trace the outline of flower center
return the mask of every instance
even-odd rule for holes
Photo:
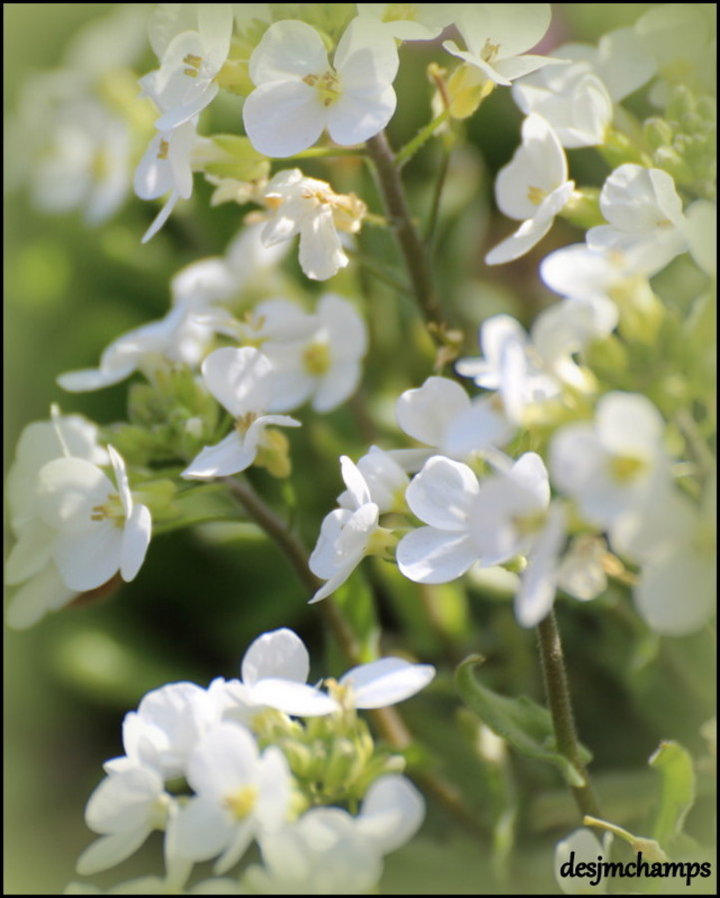
[[[481,58],[485,61],[490,64],[497,58],[501,45],[498,43],[493,44],[489,38],[486,41],[481,54]]]
[[[328,678],[324,683],[330,696],[335,699],[345,712],[354,710],[355,705],[354,698],[354,691],[351,682],[347,684],[341,684],[334,679]]]
[[[329,69],[322,75],[309,74],[302,78],[303,82],[315,88],[320,102],[323,106],[328,107],[335,103],[339,98],[341,93],[339,76],[333,69]]]
[[[528,189],[527,196],[528,200],[534,205],[539,206],[548,193],[541,188],[534,186],[530,186]]]
[[[169,144],[167,140],[162,139],[160,142],[159,149],[157,154],[157,158],[163,160],[168,158]]]
[[[327,373],[331,365],[331,359],[328,344],[323,342],[314,342],[305,349],[302,359],[305,368],[308,373],[315,376],[321,376]]]
[[[223,804],[231,813],[236,820],[243,820],[251,813],[257,801],[258,793],[257,787],[252,785],[241,787],[224,798]]]
[[[258,417],[258,413],[256,412],[250,411],[237,417],[235,423],[235,428],[241,436],[245,435],[252,424]]]
[[[188,54],[182,59],[186,66],[183,73],[190,77],[195,78],[199,75],[200,70],[203,60],[200,56],[193,54]]]
[[[108,519],[112,521],[116,526],[121,527],[125,519],[125,511],[119,496],[117,493],[112,493],[107,496],[105,503],[93,507],[90,519],[99,522]]]
[[[613,478],[620,483],[627,483],[637,478],[646,466],[646,462],[636,457],[628,456],[614,456],[610,462],[610,468]]]
[[[525,515],[520,515],[513,518],[512,522],[519,535],[524,536],[529,536],[534,534],[541,530],[545,525],[547,518],[547,513],[543,510]]]

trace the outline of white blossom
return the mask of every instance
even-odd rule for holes
[[[613,118],[613,106],[611,98],[601,80],[582,63],[563,66],[552,66],[541,69],[515,82],[512,88],[513,98],[524,114],[538,113],[549,123],[564,148],[601,145],[605,142],[607,130]]]
[[[577,502],[581,513],[588,522],[604,527],[611,527],[626,515],[634,516],[639,513],[647,496],[654,491],[663,491],[667,486],[669,471],[663,443],[664,422],[658,411],[647,398],[639,394],[612,392],[602,396],[597,405],[595,422],[581,422],[567,425],[556,432],[550,444],[550,465],[553,479],[557,487]]]
[[[304,176],[298,168],[279,172],[269,182],[261,199],[269,211],[261,236],[264,245],[270,247],[300,235],[299,260],[304,273],[311,279],[326,280],[349,263],[342,246],[338,230],[351,234],[359,231],[367,207],[354,194],[344,195],[334,193],[326,182]]]
[[[506,216],[523,221],[517,231],[499,244],[486,255],[486,263],[490,265],[500,264],[514,260],[525,254],[549,232],[555,217],[567,203],[574,189],[574,182],[568,179],[567,161],[558,137],[548,123],[539,115],[532,113],[525,120],[522,127],[522,144],[516,151],[510,163],[501,169],[495,183],[495,194],[498,207]]]
[[[346,581],[354,569],[371,550],[374,536],[382,533],[378,523],[379,513],[378,505],[372,501],[367,483],[355,464],[348,458],[344,456],[340,459],[342,476],[347,488],[346,507],[336,509],[324,517],[318,541],[309,558],[310,569],[318,577],[327,581],[314,595],[310,601],[317,602],[331,594]]]
[[[358,460],[357,467],[365,480],[371,499],[378,507],[380,514],[393,511],[402,511],[406,508],[405,491],[410,481],[404,469],[392,455],[376,446],[371,446],[367,454]],[[351,490],[347,490],[338,497],[338,504],[342,507],[353,508],[355,499]]]
[[[83,369],[58,375],[57,384],[69,392],[88,392],[116,384],[127,378],[137,370],[151,371],[163,359],[194,367],[198,365],[209,347],[213,333],[211,328],[190,315],[188,308],[178,305],[171,308],[165,317],[130,331],[110,343],[103,352],[98,369]]]
[[[360,18],[366,18],[382,25],[382,30],[394,38],[402,41],[429,40],[438,37],[445,28],[452,24],[462,4],[438,4],[424,3],[408,4],[386,3],[356,3],[357,13]]]
[[[462,386],[447,378],[433,376],[426,379],[422,387],[405,391],[398,399],[396,405],[396,415],[399,426],[406,434],[433,448],[426,453],[425,458],[438,451],[451,458],[464,461],[476,453],[481,454],[490,447],[505,445],[514,435],[515,427],[503,412],[501,404],[495,397],[484,397],[471,400]]]
[[[271,327],[267,331],[269,338],[263,344],[263,351],[274,365],[276,372],[273,397],[268,408],[274,411],[289,411],[309,400],[316,411],[327,412],[337,407],[355,392],[362,375],[361,360],[367,349],[367,328],[362,318],[350,302],[335,294],[326,294],[319,300],[312,322],[315,326],[308,334],[303,333],[305,322],[298,316],[293,327],[293,319],[284,320],[282,330],[277,316],[273,316]],[[292,339],[293,329],[301,339]],[[258,307],[258,314],[264,313]]]
[[[238,349],[224,347],[213,352],[205,359],[201,367],[204,383],[208,390],[236,420],[231,433],[216,445],[203,448],[181,475],[188,479],[211,479],[241,472],[253,463],[265,437],[265,429],[269,426],[300,426],[300,422],[287,416],[266,414],[273,388],[274,368],[268,359],[256,349],[249,347]]]
[[[243,109],[243,119],[248,137],[259,152],[272,157],[287,157],[312,146],[326,128],[332,140],[343,146],[362,143],[383,129],[395,111],[396,97],[392,84],[398,69],[398,56],[394,41],[385,34],[379,25],[365,18],[357,18],[350,23],[337,45],[332,66],[328,62],[326,48],[319,34],[309,24],[294,20],[276,22],[269,27],[250,58],[249,74],[256,88],[246,99]]]
[[[231,4],[160,4],[152,14],[149,27],[150,41],[160,60],[160,68],[141,79],[144,92],[151,97],[162,112],[155,126],[162,132],[170,132],[193,118],[215,98],[219,89],[216,78],[228,55],[233,28],[233,12]]]
[[[284,755],[277,747],[271,746],[261,754],[251,733],[239,723],[222,722],[205,734],[189,757],[186,778],[195,794],[173,819],[169,833],[178,854],[193,861],[207,860],[220,855],[214,867],[215,874],[223,874],[240,860],[251,842],[258,834],[279,829],[289,814],[291,777]]]
[[[672,176],[660,169],[648,169],[632,163],[626,163],[614,170],[606,180],[600,195],[601,210],[609,224],[592,227],[585,236],[590,249],[625,253],[645,253],[654,260],[655,271],[665,267],[673,258],[687,249],[687,242],[684,232],[686,224],[682,209],[682,202],[676,191]]]
[[[444,41],[443,45],[448,52],[477,68],[492,82],[502,85],[509,85],[513,80],[539,68],[559,61],[550,57],[525,54],[526,50],[532,49],[542,39],[550,24],[551,14],[550,5],[544,3],[522,4],[465,4],[456,24],[465,42],[467,49],[462,51],[453,40]]]
[[[193,117],[171,131],[160,132],[152,139],[146,152],[137,167],[134,180],[135,193],[142,199],[151,200],[169,193],[168,199],[142,238],[143,243],[149,241],[160,229],[168,219],[178,199],[186,199],[191,196],[193,185],[192,155],[198,140],[196,130],[197,118]]]

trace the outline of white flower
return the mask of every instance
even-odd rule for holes
[[[272,394],[274,370],[269,360],[257,350],[251,347],[237,349],[226,347],[212,352],[204,361],[201,367],[204,382],[208,390],[236,420],[232,432],[216,445],[204,448],[181,475],[188,479],[210,479],[234,474],[244,470],[252,464],[263,442],[265,429],[269,426],[300,426],[299,422],[287,416],[265,414]]]
[[[548,233],[556,216],[570,199],[575,182],[568,180],[567,160],[558,138],[548,123],[540,116],[533,113],[526,118],[522,127],[522,144],[516,151],[511,162],[499,171],[495,184],[496,201],[499,208],[508,217],[521,220],[522,224],[515,233],[492,249],[486,257],[486,264],[493,265],[511,261],[525,254]]]
[[[153,769],[140,766],[129,766],[123,770],[111,772],[98,786],[91,796],[86,807],[85,816],[88,827],[103,835],[82,853],[77,863],[77,871],[82,875],[91,875],[123,861],[138,849],[154,829],[164,829],[170,817],[175,810],[173,798],[165,791],[162,777]]]
[[[485,76],[496,84],[509,85],[514,79],[558,61],[549,57],[523,54],[541,41],[550,23],[551,15],[550,5],[544,3],[522,4],[495,4],[466,4],[456,24],[466,44],[467,50],[460,50],[454,41],[445,41],[443,45],[451,54],[480,69]]]
[[[304,272],[310,279],[323,280],[331,277],[348,264],[348,258],[342,248],[338,229],[348,233],[358,233],[366,206],[354,194],[344,195],[334,193],[327,182],[305,177],[298,168],[279,172],[269,182],[261,199],[270,211],[261,236],[264,245],[270,247],[300,235],[299,261]]]
[[[276,315],[272,317],[276,336],[269,327],[269,340],[263,343],[263,351],[274,365],[276,373],[273,397],[268,407],[273,411],[289,411],[311,399],[313,408],[320,412],[328,412],[340,405],[355,391],[362,375],[361,360],[367,349],[367,329],[363,320],[350,302],[334,294],[325,294],[319,301],[314,318],[315,329],[307,334],[299,333],[300,339],[292,339],[292,319],[280,330]],[[296,331],[303,328],[304,322],[298,315]]]
[[[156,199],[168,193],[170,194],[164,205],[142,238],[143,243],[149,241],[160,229],[168,219],[178,199],[191,197],[193,185],[192,154],[198,139],[196,131],[197,119],[192,118],[171,131],[160,132],[152,140],[135,173],[134,188],[139,198],[148,200]]]
[[[287,157],[312,146],[326,127],[333,141],[343,146],[361,143],[383,130],[395,110],[396,98],[392,85],[398,66],[398,56],[394,43],[377,24],[360,18],[352,21],[341,38],[330,67],[322,38],[312,27],[300,21],[291,20],[276,22],[268,29],[250,59],[250,76],[256,88],[245,101],[243,115],[246,131],[254,147],[266,156]]]
[[[647,280],[663,265],[657,266],[657,259],[651,251],[644,251],[633,248],[626,252],[618,250],[606,251],[590,248],[584,244],[573,244],[554,251],[544,258],[540,267],[540,274],[545,284],[552,290],[563,296],[574,299],[594,301],[599,298],[607,298],[621,302],[625,295],[636,293],[647,287]]]
[[[160,68],[140,80],[145,92],[152,98],[162,113],[156,124],[159,131],[169,132],[194,117],[214,99],[219,89],[215,79],[227,58],[232,34],[233,12],[231,4],[161,4],[152,15],[149,27],[150,41],[161,62]]]
[[[86,460],[72,457],[56,459],[44,465],[39,472],[38,503],[42,522],[54,532],[52,543],[52,558],[67,588],[81,592],[97,588],[109,580],[119,571],[125,582],[134,579],[144,559],[150,539],[151,523],[150,513],[146,506],[133,503],[124,462],[112,446],[108,447],[117,485],[113,484],[100,468]]]
[[[155,770],[165,780],[184,776],[188,758],[203,733],[213,724],[219,722],[221,709],[217,708],[206,690],[190,682],[177,682],[152,690],[143,697],[136,712],[129,712],[124,718],[122,730],[125,756],[108,761],[104,766],[108,773],[136,766],[141,766]]]
[[[427,664],[414,664],[404,659],[390,656],[354,667],[341,676],[336,683],[331,681],[330,686],[331,697],[335,705],[335,710],[360,709],[375,709],[391,706],[411,697],[427,686],[434,677],[436,672],[434,666]]]
[[[98,369],[83,369],[66,373],[57,377],[57,384],[69,392],[88,392],[116,384],[127,378],[138,369],[152,370],[162,358],[195,367],[206,352],[212,337],[212,329],[189,314],[187,309],[181,306],[174,306],[163,318],[130,331],[110,343],[103,352]]]
[[[583,62],[565,66],[546,67],[516,82],[512,88],[513,98],[524,114],[536,113],[542,116],[553,129],[563,147],[568,148],[602,145],[613,116],[612,100],[602,82]]]
[[[385,3],[356,3],[358,17],[365,18],[381,24],[383,31],[396,39],[404,41],[419,40],[430,40],[437,37],[445,28],[452,24],[461,4],[435,4],[427,3],[407,4]]]
[[[697,506],[677,490],[658,490],[648,493],[643,506],[632,516],[626,516],[615,525],[611,534],[612,548],[641,564],[639,582],[632,591],[637,610],[652,629],[662,635],[681,636],[702,629],[712,618],[715,610],[716,580],[716,501],[714,483],[710,482],[701,508]]]
[[[464,574],[480,557],[480,550],[473,537],[472,520],[477,511],[478,480],[474,473],[465,465],[440,456],[434,456],[428,460],[418,475],[414,477],[406,492],[406,500],[414,514],[428,526],[415,529],[402,538],[397,547],[397,563],[402,574],[415,582],[435,584],[448,582]]]
[[[497,391],[501,399],[504,412],[508,419],[516,424],[522,424],[534,405],[556,397],[560,391],[560,383],[547,368],[540,353],[533,345],[517,320],[507,315],[497,315],[486,320],[480,328],[480,343],[484,358],[463,358],[456,363],[456,369],[461,375],[472,377],[477,385],[485,389]]]
[[[168,835],[179,855],[193,861],[206,860],[221,855],[213,868],[216,874],[224,873],[240,860],[253,838],[260,833],[277,830],[285,821],[289,812],[291,776],[282,751],[273,746],[260,753],[251,733],[238,723],[225,722],[219,724],[202,737],[189,759],[186,774],[189,785],[196,793],[171,821]]]
[[[601,36],[596,48],[589,44],[579,43],[562,44],[553,51],[556,57],[584,63],[602,82],[612,100],[617,103],[646,83],[656,73],[656,63],[644,42],[639,39],[635,28],[626,27],[611,31]]]
[[[452,458],[466,460],[475,453],[482,454],[488,447],[505,445],[513,436],[515,428],[503,413],[494,397],[484,397],[471,401],[464,389],[457,383],[447,378],[433,376],[426,379],[422,387],[405,391],[398,399],[396,405],[396,416],[400,428],[410,436]],[[433,453],[429,451],[426,457]]]
[[[214,680],[209,690],[223,688],[227,696],[226,715],[234,720],[239,718],[241,723],[263,707],[272,707],[291,715],[314,716],[330,713],[335,709],[335,702],[317,689],[306,684],[310,668],[309,655],[303,642],[292,630],[283,628],[262,634],[252,643],[244,655],[241,667],[242,682],[234,681],[219,683]]]
[[[309,559],[310,570],[317,576],[327,581],[314,595],[310,602],[316,602],[328,596],[347,580],[354,569],[371,550],[373,537],[382,531],[378,524],[379,512],[378,505],[372,501],[368,486],[355,464],[348,458],[344,456],[340,459],[342,476],[347,488],[346,507],[336,509],[328,514],[323,520],[318,541]]]
[[[374,781],[365,795],[357,818],[339,808],[313,808],[292,824],[261,838],[261,847],[265,869],[253,867],[247,872],[245,881],[253,891],[268,894],[353,894],[366,893],[376,887],[382,871],[381,857],[401,847],[409,841],[422,823],[425,810],[422,797],[406,778],[396,774],[388,774]]]
[[[380,514],[393,511],[402,511],[406,508],[405,491],[409,483],[408,475],[392,455],[375,446],[371,446],[368,453],[358,460],[357,467],[364,479],[369,491],[371,500],[378,506]],[[341,507],[354,508],[355,499],[351,491],[347,490],[338,497],[338,503]]]
[[[550,492],[546,468],[536,453],[525,453],[503,473],[489,477],[479,483],[474,473],[465,465],[437,456],[430,459],[408,487],[406,499],[414,514],[428,525],[412,531],[403,538],[397,547],[397,561],[401,572],[416,583],[446,583],[462,575],[475,563],[486,566],[504,563],[517,555],[528,555],[528,565],[516,598],[516,614],[521,626],[532,626],[544,617],[551,607],[555,592],[557,558],[564,541],[564,514],[558,506],[549,507]]]
[[[595,422],[569,424],[555,433],[550,446],[550,465],[554,482],[559,489],[577,501],[581,513],[589,522],[602,527],[613,526],[622,516],[637,514],[648,494],[666,488],[669,474],[667,460],[663,446],[664,422],[658,411],[646,397],[638,394],[613,392],[604,395],[598,402]]]
[[[684,233],[686,222],[682,210],[682,202],[676,191],[672,176],[660,169],[648,169],[628,162],[614,170],[606,180],[600,195],[600,207],[609,224],[597,226],[588,231],[586,239],[590,249],[627,253],[640,252],[647,253],[654,261],[655,271],[665,267],[673,258],[687,249],[687,241]]]

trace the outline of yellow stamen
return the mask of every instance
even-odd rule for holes
[[[244,786],[229,795],[225,796],[223,804],[232,814],[237,820],[241,820],[247,817],[252,811],[256,803],[258,795],[258,789],[254,786]]]
[[[331,363],[331,359],[328,345],[325,343],[316,342],[309,345],[303,353],[303,363],[306,370],[311,374],[315,376],[322,376],[329,370]]]
[[[539,205],[547,195],[547,192],[541,188],[534,186],[530,186],[527,195],[528,200],[534,205]]]
[[[258,413],[250,411],[243,415],[237,417],[235,423],[235,427],[242,437],[245,435],[253,422],[258,418]]]
[[[616,481],[620,483],[626,483],[635,479],[643,470],[646,466],[646,462],[636,457],[626,456],[615,456],[611,459],[610,466],[611,474]]]
[[[188,54],[183,58],[183,62],[187,65],[183,72],[187,75],[194,78],[198,76],[202,62],[202,57],[192,54]]]
[[[157,158],[163,160],[168,158],[169,146],[169,142],[161,139],[159,149],[157,154]]]
[[[108,495],[105,503],[92,507],[91,512],[90,519],[94,521],[98,522],[108,519],[112,521],[116,526],[121,527],[125,519],[125,512],[119,497],[118,493],[112,493]]]
[[[340,81],[337,73],[330,69],[321,75],[309,74],[303,77],[303,82],[316,89],[319,99],[323,106],[328,107],[337,101],[340,96]]]

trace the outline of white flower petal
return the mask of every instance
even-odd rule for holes
[[[252,642],[244,656],[241,667],[241,675],[244,684],[251,686],[260,680],[267,678],[276,678],[306,683],[310,665],[308,652],[302,640],[290,629],[282,628],[263,634]]]
[[[219,854],[232,836],[233,828],[227,815],[215,801],[202,797],[195,797],[179,810],[174,820],[173,831],[175,851],[180,855],[195,862],[207,860]]]
[[[425,804],[422,796],[407,778],[398,774],[387,774],[375,780],[365,794],[357,821],[357,828],[364,838],[371,840],[381,854],[389,854],[406,844],[415,834],[422,824],[425,814]]]
[[[213,446],[203,448],[186,469],[182,472],[181,477],[188,479],[211,479],[230,475],[241,472],[251,465],[255,458],[257,445],[252,451],[248,451],[239,433],[235,429],[219,443]]]
[[[77,872],[84,876],[90,876],[107,869],[123,861],[130,856],[143,844],[150,832],[150,828],[142,828],[137,830],[124,831],[101,837],[91,844],[80,856],[76,865]]]
[[[293,716],[308,717],[323,716],[337,710],[337,703],[328,696],[311,686],[301,683],[282,679],[264,678],[253,686],[252,694],[253,700],[262,705],[273,708]]]
[[[68,588],[81,592],[91,590],[101,586],[112,578],[120,568],[123,542],[123,530],[107,519],[100,522],[91,522],[92,526],[80,531],[61,531],[58,535],[54,546],[53,557],[61,577]]]
[[[56,566],[51,562],[20,587],[12,596],[7,607],[6,616],[8,626],[14,629],[26,629],[38,622],[48,611],[55,610],[67,604],[78,595],[77,591],[68,588],[62,581]]]
[[[122,542],[120,565],[120,572],[124,581],[129,582],[134,579],[143,563],[151,537],[152,521],[149,509],[143,505],[135,505],[125,524]]]
[[[467,528],[468,514],[479,489],[476,475],[465,465],[440,456],[436,456],[428,460],[422,470],[411,482],[406,493],[407,502],[414,514],[424,522],[439,529],[460,532],[464,532]]]
[[[280,81],[265,83],[255,89],[246,99],[243,108],[243,120],[246,132],[254,148],[264,155],[275,158],[282,158],[294,155],[314,145],[324,130],[327,119],[327,111],[318,101],[315,89],[300,81]]]
[[[405,391],[398,399],[396,405],[396,414],[399,426],[410,436],[433,447],[443,447],[447,430],[456,417],[465,412],[470,406],[470,400],[465,391],[459,384],[447,378],[437,377],[429,377],[420,388]]]
[[[296,20],[284,20],[273,23],[267,30],[251,56],[249,68],[249,74],[255,85],[282,81],[293,78],[299,80],[306,76],[325,72],[328,67],[328,59],[324,44],[318,32],[306,23]]]
[[[420,691],[434,678],[436,671],[432,665],[413,664],[401,658],[387,657],[351,669],[340,678],[340,685],[352,687],[355,707],[362,709],[372,709],[390,706],[406,699]]]
[[[420,527],[405,535],[397,545],[396,556],[399,569],[403,575],[414,582],[436,584],[451,582],[464,574],[478,558],[478,552],[468,534],[451,531],[438,530],[433,527]]]

